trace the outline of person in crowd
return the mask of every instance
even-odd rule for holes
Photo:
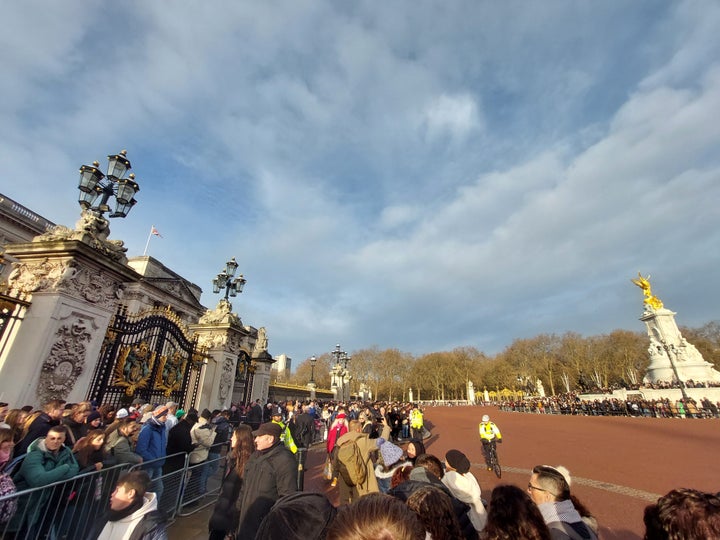
[[[352,420],[349,424],[348,432],[337,439],[338,453],[337,462],[341,461],[340,454],[343,446],[356,444],[359,450],[365,468],[364,481],[354,485],[350,485],[343,475],[339,474],[340,504],[348,503],[366,494],[379,492],[378,480],[373,473],[373,457],[378,448],[375,439],[370,439],[368,434],[362,432],[362,423],[358,420]],[[382,438],[387,440],[390,432],[389,426],[383,421],[383,427]],[[355,467],[354,463],[338,463],[338,467]]]
[[[35,439],[28,447],[27,454],[14,477],[14,481],[18,492],[28,489],[45,486],[53,483],[71,479],[79,473],[79,466],[70,449],[64,445],[66,438],[66,429],[63,425],[50,426],[46,436]],[[55,512],[45,512],[44,508],[50,499],[51,493],[45,490],[40,490],[32,493],[29,498],[19,501],[27,505],[25,509],[18,508],[15,518],[21,518],[20,530],[25,532],[26,537],[30,538],[41,537],[46,534],[54,534],[51,530],[55,516]],[[20,538],[25,537],[20,534]],[[57,505],[48,505],[52,507]]]
[[[491,464],[491,450],[495,450],[496,443],[502,442],[502,436],[500,430],[490,419],[489,415],[483,415],[479,427],[479,432],[482,444],[483,454],[488,472],[493,470]]]
[[[282,411],[280,407],[273,407],[271,414],[271,422],[277,424],[281,429],[281,440],[286,447],[294,454],[297,453],[297,446],[296,444],[289,426],[282,421]]]
[[[209,540],[224,540],[229,535],[233,535],[239,525],[239,511],[236,505],[242,486],[245,470],[245,466],[249,460],[254,450],[252,431],[249,425],[241,424],[234,429],[231,439],[231,451],[227,458],[225,473],[218,498],[209,521]]]
[[[331,484],[334,488],[337,484],[338,473],[337,470],[337,456],[336,441],[348,431],[348,422],[344,408],[341,408],[332,422],[329,429],[326,448],[332,465],[333,476]]]
[[[417,439],[411,439],[408,444],[406,448],[406,454],[409,462],[415,465],[415,461],[418,456],[426,453],[424,444],[421,440]]]
[[[112,456],[116,464],[129,464],[133,465],[143,462],[143,458],[133,450],[135,446],[134,440],[140,428],[139,424],[131,420],[126,419],[120,423],[116,429],[106,436],[105,450],[106,454]]]
[[[509,485],[498,485],[492,492],[488,513],[487,523],[480,536],[481,540],[505,540],[511,538],[520,538],[528,540],[551,540],[550,532],[539,510],[527,493],[517,486]]]
[[[97,410],[100,414],[102,419],[102,425],[107,427],[111,425],[115,421],[115,417],[117,410],[115,406],[107,404],[101,404]]]
[[[23,425],[29,413],[21,409],[10,409],[6,417],[5,421],[13,433],[13,442],[18,443],[22,437]]]
[[[324,540],[328,527],[335,517],[337,510],[323,493],[298,492],[280,498],[273,506],[269,513],[263,520],[254,540],[306,540],[311,539]]]
[[[163,489],[162,470],[166,453],[165,423],[168,412],[167,408],[163,405],[157,407],[154,411],[152,415],[143,426],[140,431],[136,445],[136,451],[143,459],[144,465],[144,469],[153,482],[153,490],[159,500],[162,496]]]
[[[270,422],[261,425],[259,429],[253,433],[256,450],[245,465],[243,477],[243,484],[240,497],[239,538],[254,538],[263,519],[267,515],[275,501],[281,497],[297,491],[296,463],[293,455],[285,446],[280,439],[281,429],[278,424]]]
[[[16,455],[21,455],[27,452],[28,448],[35,440],[46,436],[51,427],[59,425],[62,418],[64,401],[60,400],[51,400],[43,405],[42,410],[31,414],[27,417],[24,425],[22,437],[16,446],[15,451]]]
[[[459,450],[453,449],[446,453],[445,459],[446,467],[446,471],[442,479],[443,483],[457,499],[471,506],[468,514],[475,530],[479,532],[483,530],[487,519],[487,514],[481,498],[481,490],[476,478],[470,471],[470,462],[466,455]]]
[[[424,421],[423,414],[417,405],[415,404],[412,409],[410,413],[409,420],[412,438],[422,440],[424,431]]]
[[[190,432],[193,448],[189,456],[189,463],[191,467],[191,478],[188,488],[188,497],[192,498],[202,496],[206,493],[207,489],[208,469],[207,461],[209,452],[215,438],[214,426],[210,423],[211,412],[206,408],[201,413],[197,423],[193,425]]]
[[[73,453],[80,468],[80,473],[90,472],[102,469],[105,459],[104,447],[105,441],[105,434],[104,430],[99,429],[90,431],[87,435],[79,439],[73,447]]]
[[[0,473],[4,468],[12,459],[15,445],[13,429],[8,428],[0,428]]]
[[[179,419],[176,415],[179,407],[178,403],[172,401],[168,401],[165,406],[168,408],[168,416],[166,422],[166,436],[168,436],[171,429],[177,425],[179,421]]]
[[[62,422],[67,428],[69,446],[74,446],[77,441],[84,436],[86,419],[87,419],[92,409],[89,401],[73,404],[68,415],[63,418]]]
[[[263,421],[263,409],[260,403],[259,397],[251,406],[250,410],[247,416],[247,421],[251,426],[252,430],[257,430]]]
[[[107,436],[114,431],[122,422],[127,421],[136,421],[130,417],[128,410],[124,408],[112,412],[113,421],[105,426],[105,431]]]
[[[570,488],[571,481],[568,470],[563,467],[554,467],[543,465],[538,465],[533,468],[527,490],[528,494],[537,506],[550,530],[551,537],[555,540],[571,540],[579,536],[592,540],[597,540],[597,525],[590,516],[583,517],[576,507],[571,497]]]
[[[379,457],[376,464],[374,473],[376,477],[379,489],[381,493],[387,493],[391,487],[391,481],[394,474],[397,470],[402,468],[406,463],[403,458],[403,452],[401,448],[391,442],[381,437],[375,440],[379,450]]]
[[[192,440],[191,431],[193,427],[198,421],[198,415],[194,410],[190,410],[178,423],[171,431],[168,436],[168,440],[166,449],[167,457],[163,466],[163,474],[168,475],[184,468],[186,456],[192,452],[194,447]]]
[[[301,448],[310,448],[314,437],[315,427],[315,422],[314,418],[310,413],[311,408],[309,404],[302,407],[302,412],[293,418],[291,426],[291,431],[296,445]]]
[[[430,484],[413,492],[407,500],[407,505],[417,513],[431,540],[456,540],[463,537],[460,526],[454,511],[451,499],[444,491]]]
[[[222,452],[225,447],[229,450],[228,443],[230,439],[232,431],[232,427],[228,420],[229,416],[229,411],[225,410],[224,411],[214,410],[210,422],[214,431],[214,437],[212,445],[209,450],[207,460],[208,464],[207,477],[209,478],[213,477],[220,467]]]
[[[109,509],[95,525],[95,532],[91,535],[91,539],[104,540],[124,540],[128,539],[147,540],[167,540],[166,521],[165,515],[158,508],[158,498],[155,493],[147,491],[151,484],[151,479],[145,471],[137,470],[125,474],[120,477],[111,496]]]
[[[643,518],[646,530],[644,540],[671,540],[675,539],[690,540],[697,540],[716,539],[720,538],[720,494],[706,493],[695,489],[679,488],[669,492],[655,503],[646,507]]]
[[[385,494],[373,493],[359,498],[348,505],[340,508],[335,518],[327,529],[326,540],[426,540],[426,530],[417,514],[404,503],[395,498]]]
[[[82,429],[83,436],[86,436],[89,431],[93,430],[102,429],[104,430],[105,427],[102,420],[102,414],[96,410],[89,413],[87,417],[86,421]]]

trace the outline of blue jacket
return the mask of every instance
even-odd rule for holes
[[[139,433],[136,445],[135,452],[141,456],[144,462],[155,460],[166,457],[166,440],[165,431],[166,427],[164,423],[158,423],[154,418],[150,418],[145,424]],[[165,460],[154,461],[150,466],[152,468],[160,467],[164,464]]]

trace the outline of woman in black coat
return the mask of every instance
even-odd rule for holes
[[[226,458],[226,468],[219,496],[209,523],[209,540],[223,540],[229,535],[233,537],[239,525],[239,510],[236,505],[242,486],[245,466],[255,448],[254,445],[251,427],[245,424],[241,424],[234,430],[231,441],[231,451]]]

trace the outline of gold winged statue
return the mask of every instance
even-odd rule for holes
[[[631,279],[632,282],[643,290],[644,298],[645,296],[644,303],[656,310],[663,308],[663,304],[661,300],[652,294],[650,281],[649,280],[651,276],[643,277],[639,271],[637,279]]]

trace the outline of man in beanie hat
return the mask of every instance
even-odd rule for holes
[[[135,451],[142,457],[145,464],[142,468],[146,471],[153,482],[151,486],[156,494],[159,500],[162,496],[163,489],[162,474],[162,467],[165,461],[167,440],[165,433],[168,410],[166,406],[162,405],[155,408],[151,415],[145,423],[139,433]]]
[[[239,497],[240,509],[240,522],[238,538],[255,538],[257,532],[263,519],[270,511],[273,505],[279,498],[297,491],[297,469],[294,456],[285,446],[281,440],[282,429],[277,423],[269,422],[260,425],[259,429],[253,433],[256,450],[245,465],[243,486]]]

